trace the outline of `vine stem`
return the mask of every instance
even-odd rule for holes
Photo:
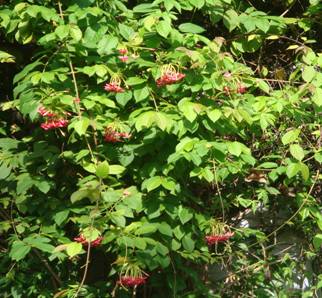
[[[85,282],[87,275],[90,261],[91,243],[91,234],[88,241],[85,266],[83,276],[78,288],[74,296],[72,297],[74,298],[78,297],[79,293],[83,286]],[[67,54],[68,62],[72,77],[72,79],[74,86],[75,95],[78,100],[79,98],[79,91],[76,77],[73,65],[68,49],[67,50]],[[85,141],[90,152],[91,157],[96,164],[97,164],[97,160],[94,156],[92,149],[87,138],[86,133],[84,134]],[[64,22],[64,18],[61,1],[58,0],[58,5],[60,17]],[[78,115],[79,119],[80,118],[82,117],[80,107],[78,102],[74,101]],[[90,226],[92,229],[94,224],[94,219],[92,219]],[[102,181],[100,178],[100,188],[102,184]],[[98,207],[98,200],[96,203],[96,207]],[[67,48],[66,42],[65,44],[66,48]]]

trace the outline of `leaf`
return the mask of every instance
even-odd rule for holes
[[[76,132],[77,132],[79,136],[85,135],[85,134],[90,123],[90,120],[88,118],[84,117],[81,118],[81,119],[74,123],[74,128]]]
[[[313,241],[314,248],[318,251],[320,251],[320,250],[322,247],[322,234],[316,234],[318,235],[314,236]]]
[[[298,129],[293,129],[289,131],[283,135],[282,139],[282,143],[285,145],[286,145],[293,142],[297,140],[300,133],[300,130]]]
[[[137,103],[138,102],[139,102],[145,99],[149,96],[149,91],[148,87],[145,87],[141,89],[134,90],[133,95],[134,93],[134,97]]]
[[[22,241],[18,240],[19,241],[14,241],[13,243],[9,254],[10,258],[16,261],[19,261],[25,258],[28,253],[30,252],[31,248],[31,247],[26,244]]]
[[[221,117],[222,113],[220,110],[216,109],[209,111],[207,111],[207,115],[209,118],[213,123],[217,122],[217,120]]]
[[[66,38],[69,34],[70,28],[68,25],[59,25],[55,30],[56,35],[62,40]]]
[[[191,220],[193,218],[193,214],[192,213],[189,209],[185,208],[184,208],[181,206],[179,206],[178,215],[180,220],[182,224],[184,224]]]
[[[159,22],[156,26],[156,30],[162,37],[167,38],[167,37],[169,34],[171,30],[171,26],[170,22],[163,20]]]
[[[292,163],[290,164],[289,164],[286,170],[286,174],[288,178],[292,178],[293,177],[300,171],[301,171],[301,167],[299,163]]]
[[[120,33],[126,40],[130,40],[131,38],[134,34],[135,33],[133,29],[130,27],[121,23],[120,25],[119,23],[119,27]]]
[[[205,29],[199,26],[192,23],[184,23],[180,25],[179,28],[180,31],[186,33],[192,33],[197,34],[201,33],[205,31]]]
[[[228,28],[230,32],[236,28],[239,24],[239,17],[236,11],[231,9],[227,11],[226,10],[224,17],[224,25]]]
[[[99,42],[97,51],[99,55],[107,55],[112,53],[112,51],[116,49],[118,44],[118,38],[114,36],[108,35],[104,35],[102,39]]]
[[[162,184],[162,180],[160,176],[155,176],[145,180],[142,185],[143,190],[145,188],[146,188],[148,192],[149,192],[157,188]]]
[[[191,239],[191,235],[189,234],[188,234],[183,237],[182,242],[184,249],[188,251],[188,252],[192,252],[193,251],[195,246],[195,242]]]
[[[231,153],[233,155],[237,156],[237,157],[241,154],[242,150],[242,148],[241,143],[234,141],[236,142],[230,142],[227,144],[227,148],[230,154]]]
[[[15,63],[15,57],[8,53],[0,50],[0,63]]]
[[[259,88],[263,91],[268,94],[270,93],[270,87],[268,83],[265,82],[267,81],[261,80],[257,80],[257,84]]]
[[[257,167],[260,168],[268,169],[277,168],[278,166],[278,164],[273,162],[265,162],[261,164]]]
[[[71,258],[79,254],[80,252],[81,254],[82,248],[82,244],[77,242],[73,242],[66,244],[66,251],[69,257],[71,257]]]
[[[75,42],[79,42],[82,38],[82,32],[78,26],[74,24],[70,26],[70,35]]]
[[[87,189],[81,189],[76,191],[72,194],[70,199],[72,203],[74,203],[81,200],[85,198],[88,198],[89,196],[89,190]]]
[[[107,178],[109,174],[109,165],[107,161],[105,161],[100,163],[99,163],[97,167],[96,172],[97,177],[101,178],[102,179]]]
[[[305,66],[303,72],[302,71],[302,76],[304,80],[304,81],[309,82],[311,82],[315,76],[317,72],[315,70],[313,66]]]
[[[109,165],[109,174],[112,175],[117,175],[121,174],[125,171],[125,167],[124,167],[120,165]]]
[[[57,225],[61,225],[68,217],[70,211],[67,209],[56,213],[53,218],[54,218],[55,221]]]
[[[136,247],[142,250],[145,250],[147,245],[146,241],[143,238],[137,237],[134,239],[134,243]]]
[[[158,229],[160,232],[161,233],[164,235],[170,236],[171,238],[172,234],[172,229],[170,225],[165,222],[161,222],[158,228]]]
[[[131,77],[127,79],[125,83],[128,85],[132,86],[134,85],[138,85],[143,83],[146,82],[146,79],[145,79],[138,77]]]
[[[301,162],[300,165],[300,169],[302,176],[304,180],[308,180],[310,175],[308,174],[310,174],[309,167],[305,164]]]
[[[295,158],[299,161],[300,161],[304,158],[305,154],[301,146],[297,144],[293,144],[291,145],[290,146],[290,152],[294,158]]]
[[[11,171],[11,167],[8,166],[3,163],[0,167],[0,180],[3,179],[7,178],[10,175]]]

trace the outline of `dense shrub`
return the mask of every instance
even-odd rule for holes
[[[322,55],[318,53],[321,4],[317,1],[174,0],[139,1],[110,0],[22,1],[1,1],[0,32],[4,47],[0,50],[2,103],[0,150],[1,219],[0,224],[1,271],[0,288],[5,297],[158,297],[318,297],[322,282],[321,268],[322,222],[321,208],[322,118]],[[292,232],[298,236],[299,242],[281,247],[285,235]]]

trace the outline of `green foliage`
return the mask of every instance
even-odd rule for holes
[[[0,160],[1,211],[0,216],[1,291],[5,297],[106,297],[113,292],[114,297],[128,297],[132,295],[117,283],[126,268],[140,268],[133,275],[149,274],[144,290],[137,288],[138,296],[154,297],[157,292],[166,297],[244,297],[243,293],[253,297],[301,297],[301,291],[294,287],[294,271],[310,280],[303,297],[319,296],[322,276],[315,269],[308,273],[304,265],[306,261],[320,262],[322,238],[321,193],[322,133],[322,57],[311,34],[322,6],[313,0],[299,16],[287,17],[288,9],[296,5],[294,1],[282,1],[283,12],[279,14],[265,12],[266,1],[221,0],[91,1],[6,1],[0,11],[0,34],[10,44],[32,48],[32,59],[24,61],[14,78],[11,97],[0,106],[4,112],[19,113],[24,122],[10,123],[1,117]],[[276,237],[291,227],[304,239],[298,261],[286,251],[276,253]],[[272,47],[278,47],[283,41],[285,56],[290,55],[291,71],[278,70],[263,58]],[[214,247],[208,246],[205,237],[213,232],[213,217],[234,233],[231,239]],[[104,277],[89,277],[82,283],[84,263],[92,271],[96,263],[104,264]],[[0,66],[18,62],[18,54],[0,50]],[[242,226],[247,214],[261,215],[268,214],[259,225]],[[224,267],[224,277],[214,280],[205,270],[210,267]],[[172,84],[161,84],[169,71],[174,76],[183,75]],[[41,129],[53,120],[69,122],[53,129]],[[106,84],[117,85],[122,91],[109,91]],[[41,115],[39,108],[43,108],[55,116]],[[287,37],[291,32],[302,38],[298,39]],[[99,248],[92,243],[102,237]]]

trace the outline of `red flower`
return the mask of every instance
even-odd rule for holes
[[[228,86],[224,86],[224,88],[223,89],[225,94],[228,95],[230,94],[230,88]]]
[[[128,50],[127,52],[127,49],[119,49],[119,53],[120,55],[124,55],[127,54]]]
[[[38,112],[41,116],[46,117],[52,117],[56,116],[55,114],[49,111],[44,107],[40,106],[42,107],[39,107]]]
[[[117,57],[123,62],[126,62],[128,60],[128,56],[125,55]]]
[[[53,129],[58,128],[64,127],[68,125],[68,120],[64,119],[57,119],[55,120],[48,121],[44,123],[43,123],[40,125],[42,129],[47,130],[45,131]]]
[[[89,245],[88,244],[88,241],[86,239],[83,235],[82,233],[79,237],[75,237],[74,240],[75,241],[80,243],[85,246]],[[90,242],[90,246],[92,247],[96,247],[100,245],[102,241],[103,237],[101,236],[98,237],[94,240]]]
[[[131,287],[137,286],[146,283],[146,281],[147,277],[140,276],[136,277],[132,276],[123,276],[119,278],[118,284],[121,284],[122,286]]]
[[[113,83],[107,83],[104,87],[105,90],[108,91],[117,93],[121,93],[125,91],[124,90],[123,88],[118,85],[120,84],[115,83],[111,82]]]
[[[224,242],[230,239],[234,234],[235,233],[230,232],[226,232],[228,233],[217,235],[211,235],[205,236],[205,239],[208,245],[212,245],[217,243],[220,242]]]
[[[118,142],[122,142],[124,138],[125,139],[129,139],[131,136],[131,134],[124,132],[120,132],[116,131],[111,128],[107,128],[104,136],[104,140],[107,142],[114,143]]]
[[[242,94],[247,92],[247,88],[245,86],[241,85],[239,85],[237,89],[237,93],[238,93]]]
[[[162,78],[157,79],[156,82],[158,87],[161,87],[165,85],[169,85],[174,84],[182,80],[185,76],[185,74],[177,72],[169,71],[167,72],[166,72],[160,77]]]

